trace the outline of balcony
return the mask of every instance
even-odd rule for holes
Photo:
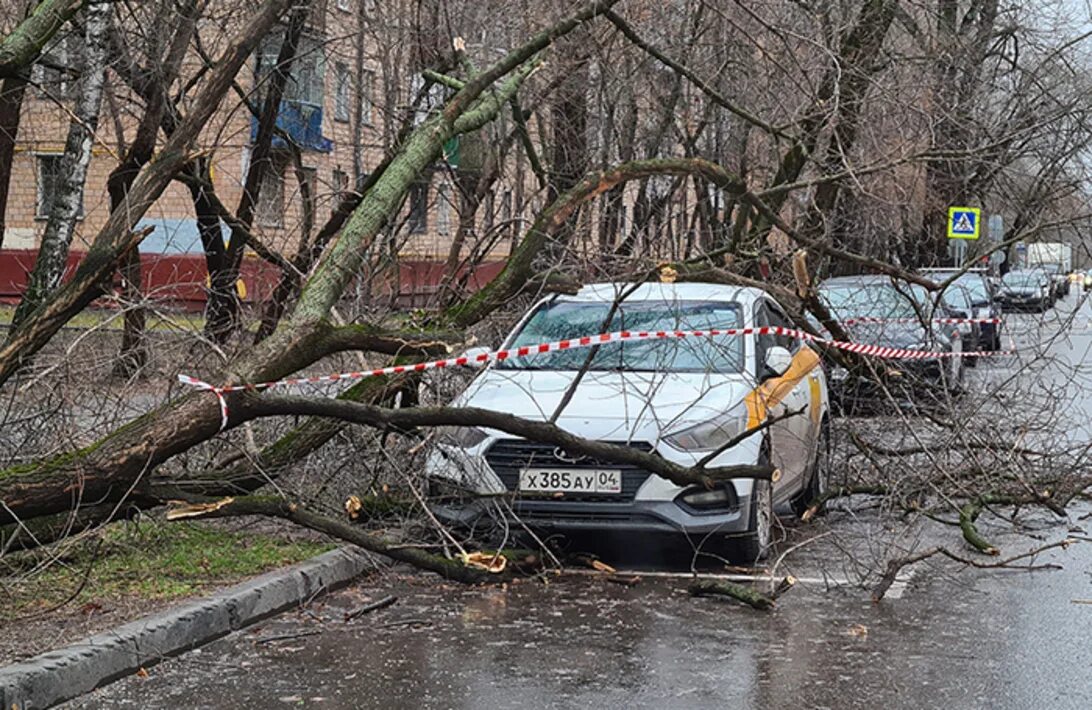
[[[323,109],[321,105],[291,100],[281,101],[276,123],[277,127],[302,149],[326,153],[333,149],[333,141],[322,135]],[[251,116],[250,142],[254,143],[257,137],[259,123],[257,117]],[[272,144],[274,148],[288,148],[287,144],[283,137],[275,133]]]

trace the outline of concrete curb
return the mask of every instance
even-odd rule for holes
[[[77,643],[0,669],[0,707],[4,710],[39,710],[78,696],[168,657],[190,650],[304,601],[321,592],[346,584],[370,566],[368,556],[348,548],[341,548],[318,556],[299,565],[265,574],[247,582],[169,611],[132,622]]]

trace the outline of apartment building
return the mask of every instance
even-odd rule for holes
[[[297,53],[277,120],[278,129],[300,148],[298,163],[282,136],[274,139],[274,168],[261,188],[252,231],[264,244],[290,257],[306,237],[305,231],[319,229],[343,193],[354,188],[379,163],[421,80],[386,43],[398,43],[397,13],[382,18],[374,0],[320,0],[315,3]],[[70,26],[44,50],[49,60],[34,67],[17,138],[0,261],[0,298],[16,298],[25,284],[56,189],[75,87],[70,75],[57,67],[78,67],[81,39]],[[176,297],[202,301],[206,270],[191,195],[185,185],[173,183],[137,225],[154,228],[141,245],[147,292],[165,288]],[[211,152],[212,176],[217,195],[230,209],[239,204],[258,121],[239,96],[240,89],[253,104],[277,59],[284,33],[283,26],[266,37],[238,79],[238,91],[228,93],[219,112],[203,131],[200,148]],[[441,165],[411,190],[391,241],[408,267],[445,260],[458,219],[456,186],[452,177],[459,165],[459,145],[452,142]],[[106,182],[135,127],[140,110],[120,76],[111,69],[86,184],[82,216],[75,231],[70,262],[76,262],[110,214]],[[241,290],[248,301],[264,298],[277,273],[251,253],[247,256]],[[197,44],[213,56],[231,30],[230,22],[199,24]],[[301,191],[301,181],[311,189],[313,215],[308,226]],[[191,76],[202,59],[191,51],[182,77]],[[234,7],[240,18],[253,3],[241,2]],[[487,211],[504,211],[490,199]],[[512,202],[510,190],[497,199]]]

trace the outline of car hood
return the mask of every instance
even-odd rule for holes
[[[741,374],[615,372],[588,372],[581,380],[557,422],[561,427],[585,437],[601,439],[657,441],[660,435],[708,420],[736,406],[755,386],[754,379]],[[576,373],[571,371],[512,370],[491,368],[478,377],[453,404],[457,406],[482,408],[540,421],[549,419],[575,380]]]
[[[1041,291],[1041,287],[1033,285],[1023,285],[1017,286],[1003,285],[1002,292],[1010,294],[1036,294]]]

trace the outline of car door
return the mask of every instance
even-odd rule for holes
[[[781,491],[794,492],[802,485],[809,468],[816,432],[811,425],[811,389],[815,384],[812,380],[816,375],[818,356],[813,352],[801,353],[802,341],[789,335],[769,335],[758,337],[759,367],[764,363],[766,350],[776,345],[786,348],[794,357],[792,366],[784,375],[761,382],[760,389],[766,398],[767,416],[780,419],[770,428],[771,462],[782,472],[782,480],[775,490],[779,495]],[[791,323],[780,307],[769,300],[763,298],[757,306],[756,324],[792,328]],[[791,416],[785,417],[788,412],[799,412]]]

